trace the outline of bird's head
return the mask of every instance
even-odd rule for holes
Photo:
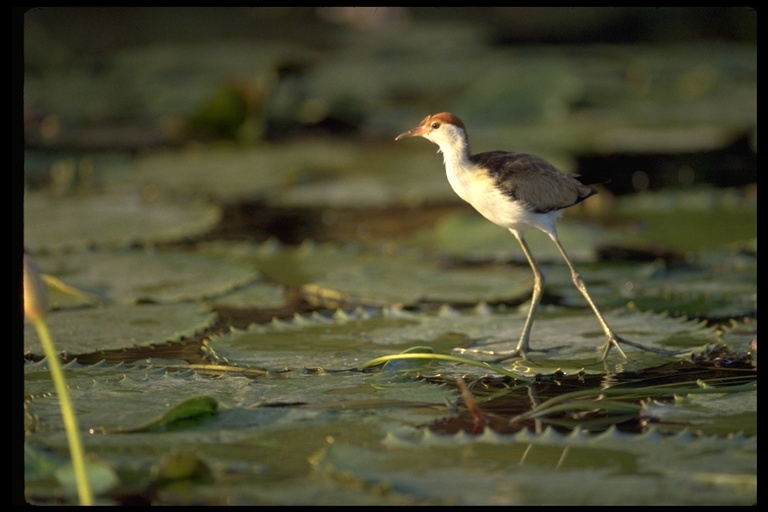
[[[458,117],[451,113],[447,112],[443,112],[425,117],[419,125],[407,131],[402,133],[395,138],[396,141],[408,137],[414,137],[418,136],[423,137],[438,145],[442,149],[449,147],[453,148],[466,146],[468,143],[468,138],[464,124]]]

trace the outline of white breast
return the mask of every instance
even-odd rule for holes
[[[561,210],[545,213],[547,214],[536,213],[527,209],[525,205],[506,196],[497,189],[492,178],[482,171],[477,169],[470,170],[464,169],[458,166],[446,165],[446,175],[451,186],[458,196],[470,204],[487,219],[503,228],[522,230],[534,228],[550,233],[554,228],[555,219],[561,214]]]

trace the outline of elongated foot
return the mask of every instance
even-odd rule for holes
[[[621,347],[622,344],[662,355],[674,356],[685,352],[683,351],[676,351],[664,349],[656,347],[652,347],[628,340],[615,334],[611,333],[603,344],[599,346],[597,350],[600,355],[599,360],[601,362],[605,360],[612,347],[615,347],[619,352],[623,358],[628,359],[628,357]]]
[[[527,359],[527,354],[532,352],[547,353],[551,351],[557,350],[567,347],[564,345],[542,349],[533,349],[529,348],[525,349],[519,347],[510,351],[499,351],[476,348],[455,348],[453,351],[459,354],[464,355],[470,354],[474,355],[491,357],[491,359],[484,359],[484,361],[493,364],[499,363],[510,359],[518,357],[524,360]]]
[[[561,345],[544,349],[533,349],[529,347],[518,347],[510,351],[501,351],[478,348],[454,348],[454,352],[461,355],[470,355],[478,357],[482,357],[485,362],[496,364],[514,358],[527,359],[527,354],[536,352],[541,353],[546,353],[568,347],[565,345]],[[599,356],[598,362],[602,362],[606,359],[612,348],[615,348],[624,359],[629,359],[621,345],[631,346],[646,351],[668,356],[673,356],[685,353],[685,351],[677,351],[648,346],[635,342],[631,341],[612,333],[611,337],[608,337],[604,343],[597,348]]]

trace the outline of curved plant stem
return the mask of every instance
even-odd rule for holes
[[[570,392],[549,399],[539,404],[531,410],[510,419],[511,424],[529,418],[539,418],[546,415],[571,410],[582,410],[598,408],[616,411],[637,409],[638,405],[624,403],[620,400],[635,400],[673,395],[704,394],[719,394],[740,392],[752,390],[757,384],[753,382],[725,387],[703,387],[701,382],[691,382],[686,386],[684,382],[670,385],[661,385],[632,388],[619,387],[603,389],[589,389]]]
[[[72,407],[64,375],[46,325],[42,317],[33,320],[36,329],[42,343],[49,368],[58,397],[71,456],[79,500],[81,505],[93,505],[92,493],[86,472],[84,452],[82,447],[77,420]]]
[[[495,372],[502,375],[527,382],[531,380],[524,376],[495,365],[488,363],[445,354],[416,352],[405,353],[393,354],[376,358],[366,362],[361,366],[361,370],[380,365],[393,360],[422,359],[439,360],[474,366]]]

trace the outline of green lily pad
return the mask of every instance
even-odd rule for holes
[[[452,351],[470,358],[490,359],[515,347],[528,311],[494,312],[484,307],[465,314],[447,307],[436,313],[415,313],[394,309],[386,309],[383,315],[361,311],[326,316],[317,314],[298,316],[291,320],[254,325],[245,330],[235,329],[206,341],[204,350],[221,364],[278,369],[318,368],[322,370],[358,367],[368,360],[407,349],[415,345],[428,346],[437,352],[448,353]],[[553,311],[541,311],[532,331],[531,348],[547,353],[531,352],[528,361],[511,360],[506,364],[507,370],[524,378],[555,372],[578,374],[586,369],[601,370],[615,365],[616,371],[630,371],[667,362],[668,358],[644,352],[630,346],[623,347],[630,359],[626,361],[614,354],[606,364],[596,364],[596,349],[604,340],[604,335],[592,312],[567,313]],[[717,331],[700,323],[661,315],[618,310],[606,315],[606,319],[615,331],[632,341],[646,346],[686,352],[717,341]],[[491,368],[479,369],[455,364],[434,366],[435,371],[445,375],[482,374],[493,372]]]
[[[718,11],[741,40],[619,45],[491,45],[516,32],[526,38],[542,19],[572,38],[584,25],[614,26],[628,14],[647,29],[702,30],[694,9],[553,9],[435,10],[416,8],[281,7],[252,9],[37,9],[24,14],[25,178],[31,190],[44,185],[71,153],[86,152],[68,197],[29,192],[25,204],[25,245],[34,258],[55,263],[42,270],[83,291],[101,293],[103,308],[87,294],[66,302],[59,294],[47,319],[57,348],[74,354],[161,343],[227,324],[226,312],[214,322],[213,308],[239,308],[260,322],[266,315],[317,308],[316,312],[224,333],[206,341],[206,355],[221,365],[186,365],[167,353],[149,365],[68,364],[64,367],[89,460],[106,464],[98,505],[129,505],[439,505],[753,505],[757,503],[756,388],[724,394],[682,394],[644,403],[644,416],[630,415],[645,433],[589,435],[591,410],[575,410],[571,436],[546,428],[513,434],[437,435],[434,424],[465,415],[472,397],[450,386],[460,376],[475,390],[498,383],[476,399],[484,414],[505,420],[491,396],[534,406],[538,392],[578,384],[595,399],[581,402],[601,410],[614,383],[651,370],[650,383],[706,365],[718,386],[736,374],[756,378],[747,357],[730,367],[729,350],[750,351],[756,367],[756,189],[698,191],[684,181],[711,172],[732,172],[725,160],[722,167],[671,168],[666,176],[686,189],[614,198],[601,194],[564,216],[559,234],[612,328],[632,341],[689,352],[717,343],[712,356],[685,360],[626,348],[629,361],[613,352],[599,364],[594,350],[605,338],[549,239],[532,233],[529,240],[546,276],[544,296],[532,333],[530,358],[486,366],[461,363],[459,356],[484,359],[514,347],[526,316],[532,276],[513,237],[479,217],[450,190],[436,147],[425,140],[393,141],[427,114],[450,107],[467,122],[474,151],[504,149],[542,154],[566,171],[574,171],[579,154],[670,154],[721,151],[739,137],[756,152],[757,72],[754,13],[737,7]],[[70,505],[74,499],[55,473],[70,458],[56,394],[45,361],[24,364],[24,497],[34,505]],[[218,205],[237,213],[262,203],[282,209],[300,207],[324,227],[307,238],[364,240],[368,247],[213,244],[193,248],[202,259],[158,251],[135,256],[79,249],[181,242],[226,231]],[[598,261],[602,246],[632,247],[648,254],[678,252],[686,261]],[[183,140],[189,121],[204,120],[240,146],[204,145]],[[137,431],[201,395],[203,414],[169,428]],[[417,209],[428,203],[460,213],[435,222]],[[391,240],[366,224],[383,205]],[[25,326],[25,351],[40,356],[32,326]],[[352,231],[336,232],[335,208],[343,209]],[[389,354],[424,358],[365,367]],[[117,152],[118,158],[92,156],[93,147]],[[342,136],[314,137],[339,126],[349,129]],[[176,42],[191,27],[197,42]],[[122,31],[111,30],[110,16],[120,16]],[[257,234],[226,232],[245,239]]]
[[[328,479],[340,482],[345,474],[356,484],[371,488],[384,484],[392,493],[404,493],[421,500],[433,499],[452,504],[493,503],[500,504],[563,504],[616,505],[629,503],[648,504],[663,501],[672,504],[753,503],[756,497],[755,459],[756,437],[719,438],[715,436],[696,439],[688,433],[664,437],[652,431],[642,436],[631,436],[612,429],[598,436],[588,436],[577,432],[564,436],[548,428],[541,435],[533,435],[526,431],[511,435],[500,435],[487,430],[481,436],[435,436],[425,432],[415,432],[411,440],[395,434],[388,436],[384,443],[389,449],[354,453],[345,443],[330,443],[314,458],[316,469]],[[437,459],[426,472],[418,460],[427,450]],[[637,486],[625,481],[628,472],[638,472],[643,485]],[[461,485],[458,480],[468,474],[479,487]],[[701,487],[701,493],[679,493],[680,486]],[[463,461],[460,470],[455,467],[456,456]],[[696,471],[687,470],[694,459]],[[649,488],[657,489],[652,497],[647,494]],[[363,464],[365,459],[375,460],[376,464]]]
[[[58,311],[50,313],[45,319],[55,347],[58,351],[72,355],[134,347],[155,345],[192,336],[211,326],[216,316],[208,310],[195,303],[175,304],[113,305],[92,309]],[[24,323],[24,354],[40,356],[44,353],[38,334],[32,323]]]
[[[439,251],[455,258],[472,261],[477,260],[515,261],[527,265],[527,261],[518,242],[510,232],[488,221],[467,204],[466,212],[442,218],[434,229],[424,230],[403,243],[427,250]],[[596,257],[596,250],[605,237],[605,230],[581,224],[574,221],[560,220],[559,237],[573,262],[594,261]],[[526,240],[538,264],[544,264],[553,262],[565,264],[558,250],[549,237],[537,231],[526,232]]]
[[[305,181],[322,180],[328,175],[351,165],[359,151],[357,147],[348,143],[328,144],[302,142],[298,144],[265,144],[252,148],[237,148],[229,147],[211,148],[204,151],[193,149],[157,152],[137,159],[131,170],[131,175],[120,178],[130,183],[150,184],[170,193],[184,197],[212,197],[222,201],[240,201],[267,197],[271,199],[290,194],[296,185]]]
[[[740,393],[732,396],[725,393],[721,394],[692,395],[682,398],[675,403],[661,403],[653,401],[644,404],[642,415],[655,421],[671,424],[683,424],[694,425],[700,429],[720,435],[725,435],[736,430],[747,436],[753,436],[757,434],[757,391]],[[684,401],[684,407],[680,407],[680,401]]]
[[[34,252],[45,249],[81,249],[92,245],[125,246],[135,242],[145,243],[160,242],[198,235],[209,230],[219,221],[220,212],[217,207],[197,201],[182,203],[148,202],[132,189],[128,191],[114,191],[97,195],[52,197],[43,192],[26,192],[24,199],[24,242],[26,250]]]
[[[482,301],[525,300],[531,293],[532,280],[529,269],[521,270],[513,268],[443,268],[440,263],[426,258],[418,251],[404,249],[391,252],[384,252],[352,246],[339,247],[333,244],[305,243],[295,248],[281,248],[269,243],[260,248],[253,248],[247,257],[243,251],[224,243],[213,243],[200,247],[204,253],[216,255],[232,251],[237,253],[240,261],[248,260],[261,272],[273,280],[285,285],[297,287],[307,285],[332,292],[346,299],[349,304],[370,304],[382,306],[389,304],[414,304],[422,301],[435,302],[474,303]]]
[[[186,399],[169,410],[141,425],[129,427],[121,427],[118,431],[123,433],[160,431],[175,428],[180,428],[179,426],[191,423],[198,419],[211,415],[216,414],[218,407],[218,403],[216,399],[207,395],[195,396]]]
[[[603,308],[631,306],[638,309],[694,318],[707,318],[717,322],[723,318],[735,318],[752,315],[757,308],[757,261],[754,256],[729,250],[713,250],[704,255],[692,254],[682,263],[666,263],[661,259],[650,263],[624,262],[586,263],[578,266],[594,300]],[[569,270],[563,265],[549,265],[544,270],[547,290],[561,298],[561,303],[576,307],[582,307],[586,304],[581,294],[572,284]]]
[[[233,376],[226,379],[206,378],[192,371],[169,371],[159,367],[138,367],[127,365],[108,366],[104,365],[83,366],[72,363],[64,366],[73,403],[78,410],[80,427],[86,431],[114,435],[144,432],[164,432],[183,425],[183,421],[216,414],[220,401],[227,406],[232,405],[234,399],[250,381],[247,377]],[[48,375],[46,362],[42,361],[25,366],[25,386],[27,414],[35,416],[36,428],[62,428],[57,399],[50,396],[52,385]],[[121,406],[117,409],[110,407],[110,401],[119,396]],[[216,392],[216,399],[207,393]],[[188,428],[194,428],[190,421]],[[151,392],[147,387],[151,382]]]
[[[43,272],[54,276],[72,286],[98,296],[106,303],[134,304],[146,302],[167,303],[213,298],[258,281],[258,274],[252,267],[239,263],[196,253],[148,249],[138,250],[84,252],[64,252],[36,255],[35,259]]]
[[[617,203],[616,214],[618,218],[630,218],[641,219],[640,228],[636,233],[636,243],[651,244],[661,244],[671,249],[683,252],[691,252],[706,249],[722,248],[734,244],[749,245],[757,236],[757,213],[756,196],[747,194],[740,190],[724,190],[699,187],[681,192],[675,190],[647,191],[631,196],[621,198]]]

